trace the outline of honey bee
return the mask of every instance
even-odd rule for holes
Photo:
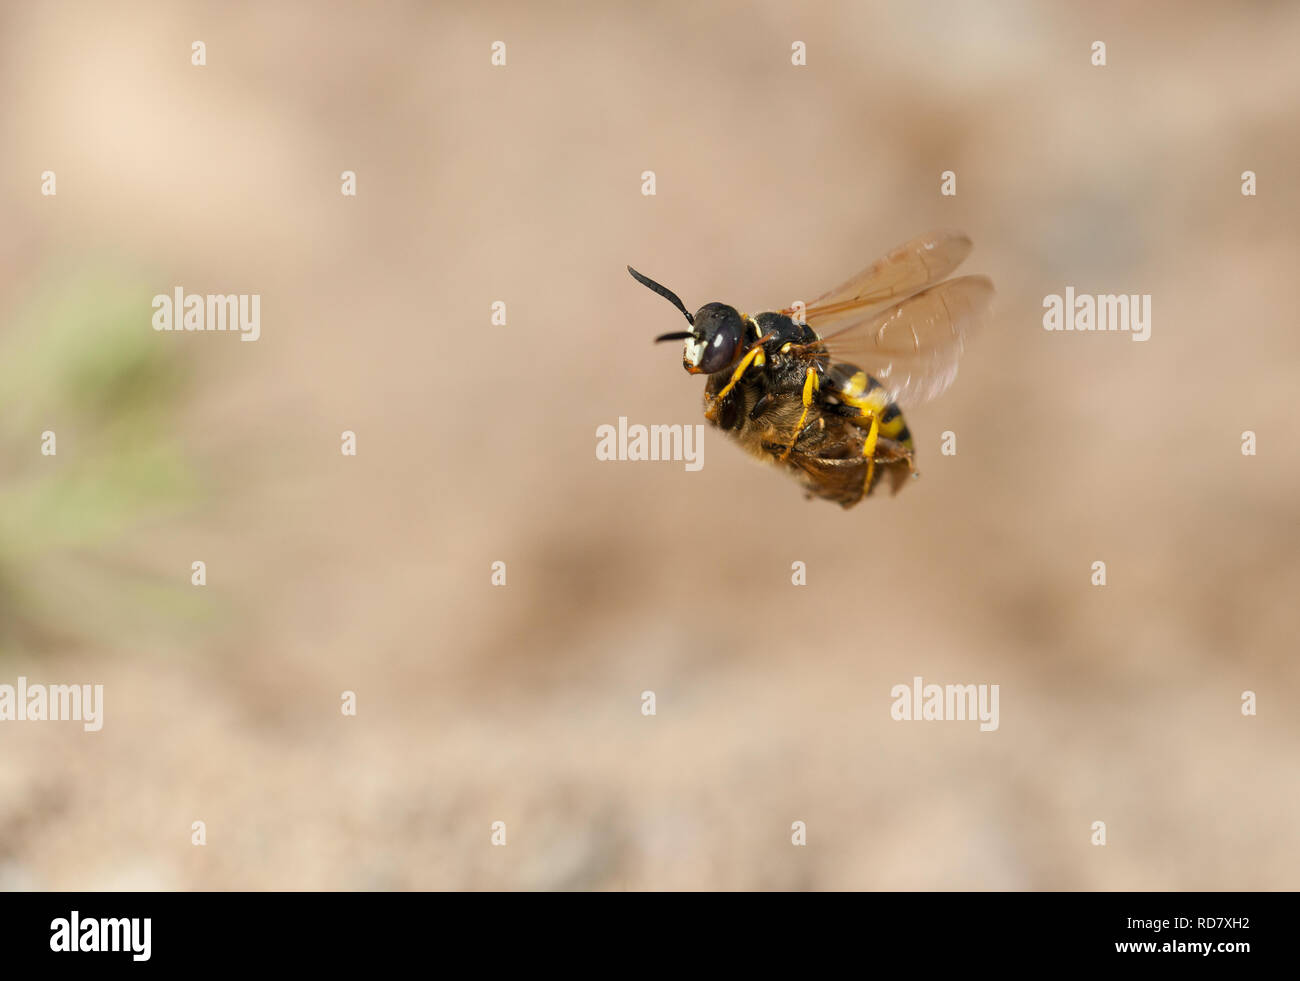
[[[706,304],[692,315],[675,293],[629,267],[628,272],[640,283],[672,302],[685,316],[692,329],[659,335],[654,341],[685,340],[683,363],[688,374],[706,374],[704,416],[756,457],[786,469],[802,483],[807,498],[820,497],[850,508],[872,492],[884,476],[894,494],[916,473],[914,443],[899,404],[913,406],[937,397],[953,383],[964,344],[987,317],[994,289],[987,276],[945,278],[971,253],[971,239],[957,231],[934,231],[911,240],[806,306],[748,315],[720,301]]]

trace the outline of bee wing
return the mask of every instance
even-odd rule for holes
[[[970,254],[972,242],[963,232],[950,230],[936,230],[924,234],[900,246],[839,286],[815,300],[803,310],[803,320],[824,334],[818,321],[828,321],[846,314],[856,314],[864,309],[897,302],[947,277]],[[790,307],[780,312],[793,317],[796,311]]]
[[[994,292],[992,282],[985,276],[963,276],[931,286],[882,311],[859,310],[857,316],[842,314],[838,328],[809,347],[827,351],[833,360],[846,362],[862,369],[881,383],[890,399],[906,407],[931,400],[947,389],[957,375],[957,364],[966,340],[986,321]]]

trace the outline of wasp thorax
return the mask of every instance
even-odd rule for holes
[[[736,309],[725,304],[714,302],[701,307],[693,317],[694,334],[685,342],[684,361],[688,370],[703,373],[713,373],[727,368],[734,362],[742,342],[745,328],[743,319]]]

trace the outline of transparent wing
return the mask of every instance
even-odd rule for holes
[[[847,316],[857,320],[865,309],[895,303],[947,277],[970,254],[972,242],[962,231],[935,230],[922,235],[898,247],[856,275],[806,306],[802,319],[823,335],[838,328],[838,321]],[[793,317],[795,310],[789,308],[780,312]]]
[[[992,282],[986,276],[964,276],[934,285],[881,311],[864,306],[857,309],[857,315],[810,347],[827,351],[833,360],[856,365],[880,382],[889,398],[908,408],[937,397],[950,386],[957,374],[957,363],[967,339],[983,325],[989,313],[994,292]]]

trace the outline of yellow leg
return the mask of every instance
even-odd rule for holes
[[[868,433],[863,445],[862,455],[867,458],[868,462],[867,472],[863,490],[864,495],[870,490],[874,474],[874,454],[879,436],[879,417],[873,412]]]
[[[802,394],[803,411],[790,439],[785,451],[779,459],[782,463],[788,458],[805,424],[814,395],[819,387],[819,376],[815,369],[808,368]]]
[[[729,394],[746,372],[752,365],[762,366],[766,363],[762,345],[757,343],[738,363],[729,382],[715,397],[715,401],[719,401]]]

